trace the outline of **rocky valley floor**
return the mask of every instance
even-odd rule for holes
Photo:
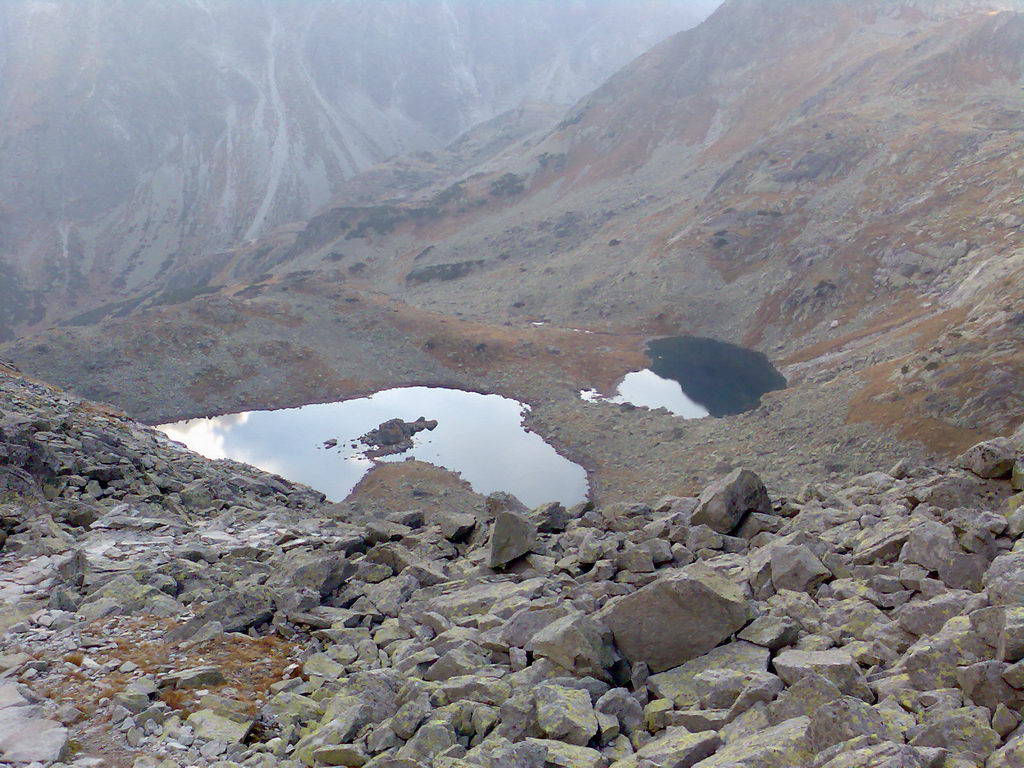
[[[798,768],[1007,767],[1024,762],[1024,608],[1022,433],[976,446],[950,466],[909,460],[835,483],[814,483],[785,494],[746,468],[706,478],[699,494],[527,510],[508,496],[479,497],[451,476],[423,466],[389,468],[408,495],[396,496],[370,477],[348,504],[327,505],[320,494],[231,461],[209,462],[120,414],[5,370],[0,371],[0,505],[4,543],[0,559],[0,763],[135,766],[373,766],[377,768]]]

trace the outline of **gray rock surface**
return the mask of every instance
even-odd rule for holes
[[[632,663],[644,662],[656,673],[674,667],[705,653],[723,640],[744,627],[751,618],[751,603],[736,585],[703,564],[694,564],[658,580],[638,591],[611,603],[595,617],[610,628],[619,651]]]
[[[75,741],[145,768],[211,764],[291,768],[332,763],[398,768],[732,766],[922,766],[1015,765],[1024,694],[1022,529],[1010,525],[1009,478],[965,506],[921,502],[926,492],[967,474],[947,467],[919,468],[913,476],[876,473],[808,491],[744,539],[687,520],[696,499],[546,513],[540,531],[511,500],[474,498],[441,514],[404,507],[383,519],[343,519],[318,495],[242,465],[201,460],[127,419],[97,414],[81,402],[38,384],[0,378],[7,409],[0,418],[0,445],[18,478],[0,501],[0,520],[9,532],[0,554],[0,759],[9,763],[89,760],[70,751]],[[977,571],[969,585],[947,565],[965,557]],[[513,557],[498,571],[487,567],[495,550]],[[475,527],[491,517],[497,520],[488,540]],[[77,480],[90,466],[99,490]],[[63,489],[51,499],[41,490],[57,482]]]
[[[738,468],[725,477],[708,486],[701,494],[691,520],[693,525],[706,525],[720,533],[727,534],[735,530],[747,514],[770,514],[772,510],[766,488],[760,478],[754,472]]]
[[[533,523],[523,516],[511,511],[504,511],[497,514],[491,533],[489,548],[488,565],[492,568],[501,568],[531,551],[536,537],[536,529]]]

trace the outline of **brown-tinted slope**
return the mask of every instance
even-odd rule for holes
[[[632,64],[571,110],[554,131],[511,143],[476,167],[402,178],[415,162],[391,164],[311,219],[232,251],[208,289],[223,293],[167,307],[117,311],[98,328],[63,329],[13,346],[9,354],[25,367],[152,417],[151,395],[164,396],[161,415],[328,399],[400,383],[441,383],[502,391],[532,402],[531,424],[593,470],[598,492],[624,499],[743,461],[766,473],[819,475],[871,466],[916,448],[948,453],[1015,426],[1024,411],[1024,215],[1021,209],[1024,156],[1024,7],[1019,2],[810,0],[731,0],[701,27],[673,38]],[[608,389],[616,375],[637,364],[645,334],[701,334],[756,347],[778,362],[793,386],[750,415],[700,424],[575,400],[580,385]],[[254,303],[263,315],[208,331],[203,316],[223,310],[250,316]],[[132,339],[157,331],[181,341],[152,348],[136,359]],[[785,445],[784,459],[766,458],[765,445]],[[205,333],[216,337],[207,353],[200,348]],[[94,360],[119,360],[113,373]],[[575,334],[574,327],[608,334]]]

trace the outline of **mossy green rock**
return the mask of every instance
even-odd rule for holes
[[[542,746],[546,749],[545,765],[554,768],[603,768],[606,764],[605,759],[599,751],[587,747],[568,744],[560,741],[530,738],[528,742]]]
[[[788,720],[775,726],[736,740],[719,749],[713,756],[699,763],[699,768],[804,768],[813,764],[815,754],[809,744],[806,734],[810,721],[805,716]]]
[[[189,716],[187,721],[193,728],[197,737],[209,741],[217,741],[227,744],[242,743],[252,727],[253,720],[237,720],[229,718],[210,709],[205,709],[194,713]]]
[[[767,648],[744,641],[738,641],[714,649],[700,657],[667,671],[651,676],[648,682],[652,690],[660,697],[670,699],[678,709],[694,709],[699,707],[700,701],[699,688],[695,679],[700,673],[710,670],[723,668],[745,673],[763,672],[767,670],[770,653]]]

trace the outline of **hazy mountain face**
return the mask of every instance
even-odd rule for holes
[[[271,226],[306,215],[325,202],[346,177],[396,153],[440,146],[466,129],[528,99],[570,103],[660,39],[699,20],[714,3],[701,0],[247,0],[7,0],[0,5],[0,269],[15,264],[27,288],[47,289],[51,295],[138,287],[159,276],[182,258],[257,236]]]

